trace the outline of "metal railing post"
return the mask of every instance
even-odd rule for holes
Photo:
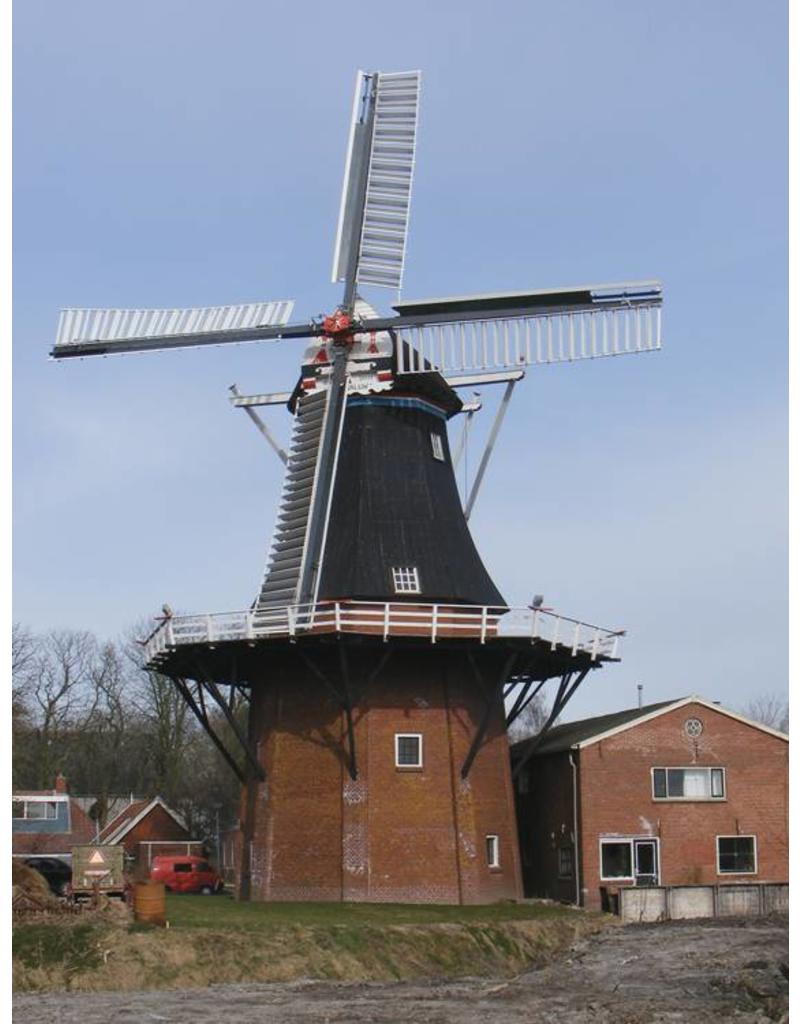
[[[482,606],[481,623],[481,635],[480,640],[481,644],[485,644],[486,637],[487,621],[487,614],[488,610],[486,606]]]
[[[389,633],[390,615],[390,606],[388,602],[384,606],[384,630],[383,637],[384,641],[388,640]]]
[[[432,626],[431,639],[432,643],[436,643],[437,630],[438,618],[438,605],[434,604],[433,608],[432,619]]]

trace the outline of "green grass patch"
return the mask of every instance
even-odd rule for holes
[[[271,902],[240,902],[227,895],[212,896],[167,894],[167,916],[171,929],[231,929],[247,931],[269,930],[290,925],[306,927],[419,925],[442,923],[463,924],[488,924],[515,921],[543,920],[571,916],[575,911],[555,905],[502,903],[479,906],[395,904]]]

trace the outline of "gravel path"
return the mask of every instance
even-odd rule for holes
[[[348,984],[306,981],[280,984],[236,985],[178,991],[25,994],[14,997],[14,1024],[151,1024],[221,1024],[438,1024],[532,1024],[552,1021],[561,1024],[706,1024],[735,1021],[739,1024],[764,1024],[768,1021],[788,1021],[788,928],[785,920],[729,920],[630,926],[608,930],[577,944],[566,955],[544,967],[510,980],[474,979],[441,982]]]

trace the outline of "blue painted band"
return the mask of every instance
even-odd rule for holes
[[[361,405],[376,406],[387,406],[415,409],[432,414],[445,421],[447,417],[445,412],[433,404],[418,398],[412,398],[392,396],[353,396],[348,399],[348,406],[352,407]]]

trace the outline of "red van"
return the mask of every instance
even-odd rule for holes
[[[206,860],[199,856],[174,856],[164,855],[154,857],[151,866],[150,877],[154,880],[163,881],[168,892],[213,894],[219,892],[223,887],[222,879]]]

